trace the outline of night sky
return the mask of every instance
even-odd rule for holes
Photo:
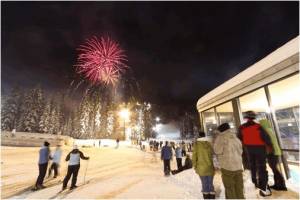
[[[18,84],[26,88],[33,87],[39,83],[47,90],[52,91],[66,88],[76,75],[74,66],[76,62],[77,54],[76,48],[88,38],[94,36],[110,35],[113,39],[119,42],[122,48],[126,50],[129,65],[142,90],[144,100],[163,106],[174,107],[181,109],[195,109],[197,99],[222,83],[261,59],[299,34],[299,2],[1,2],[1,25],[2,39],[1,54],[2,59],[1,72],[1,85],[2,95],[8,92],[13,85]]]

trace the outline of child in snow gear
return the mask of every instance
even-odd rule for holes
[[[199,176],[202,184],[202,188],[203,198],[206,199],[215,199],[215,193],[213,183],[214,172],[213,159],[213,150],[211,145],[207,138],[204,132],[199,132],[199,137],[196,142],[194,147],[192,156],[193,164],[195,171]]]
[[[52,164],[49,169],[48,173],[48,177],[50,177],[52,172],[53,169],[54,171],[54,177],[52,178],[56,178],[58,174],[58,170],[60,163],[62,152],[61,147],[60,149],[60,145],[57,145],[55,152],[53,153],[52,160]]]
[[[274,185],[269,187],[276,190],[280,190],[287,191],[285,181],[281,172],[279,171],[278,166],[279,162],[279,158],[282,154],[281,150],[278,143],[276,136],[271,127],[271,123],[267,119],[263,119],[259,121],[260,124],[270,137],[272,145],[273,148],[267,147],[267,160],[270,167],[271,168],[274,175]]]
[[[189,154],[187,154],[186,157],[184,166],[180,169],[176,170],[172,170],[171,173],[174,175],[188,169],[191,169],[193,167],[192,162],[192,161]]]
[[[39,174],[35,185],[35,189],[41,189],[46,187],[44,186],[43,185],[44,177],[45,177],[47,170],[48,163],[51,158],[50,154],[50,150],[49,146],[50,144],[46,141],[45,141],[42,147],[39,152],[39,163],[38,161],[39,169]]]
[[[161,151],[161,160],[163,160],[164,164],[164,173],[166,176],[170,175],[171,168],[170,167],[170,160],[172,160],[172,150],[170,146],[168,146],[168,141],[166,141],[164,146],[163,147]]]
[[[72,174],[72,181],[70,189],[72,190],[73,189],[77,187],[76,185],[78,172],[79,172],[80,164],[80,158],[84,160],[88,160],[89,158],[90,157],[85,157],[83,153],[80,150],[79,152],[78,148],[76,144],[73,149],[67,156],[65,160],[70,162],[68,164],[68,169],[67,174],[63,181],[63,186],[62,190],[66,189],[68,182]]]
[[[178,144],[175,150],[175,153],[177,165],[177,170],[181,170],[182,166],[182,149],[179,144]]]
[[[238,136],[242,142],[246,150],[250,166],[251,172],[252,181],[256,187],[260,188],[260,196],[271,196],[271,191],[268,186],[268,174],[266,168],[266,161],[267,155],[266,148],[267,146],[272,147],[271,141],[269,136],[260,124],[256,123],[254,120],[256,116],[255,112],[251,111],[247,111],[245,114],[245,119],[247,119],[247,122],[243,124],[239,127],[239,131]],[[258,182],[256,175],[258,170]]]
[[[216,129],[220,132],[219,133],[216,138],[214,145],[214,151],[217,156],[221,169],[222,177],[223,184],[225,189],[225,195],[226,199],[245,199],[244,195],[243,174],[243,170],[242,153],[243,151],[241,141],[236,137],[236,133],[230,127],[228,123],[225,123],[221,125]]]

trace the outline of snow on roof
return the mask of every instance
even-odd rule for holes
[[[205,95],[200,98],[197,103],[197,109],[201,108],[201,104],[202,104],[217,96],[226,91],[234,87],[264,71],[292,56],[298,53],[299,53],[299,36],[297,36],[297,37],[291,40],[284,45],[265,57],[261,60],[249,67],[245,70],[235,76],[214,89]]]

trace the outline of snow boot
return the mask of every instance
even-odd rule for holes
[[[210,194],[208,193],[203,193],[203,198],[206,199],[210,199]]]
[[[209,199],[215,199],[215,194],[211,194],[210,192],[209,197]]]
[[[272,185],[274,186],[270,186],[270,188],[278,191],[287,191],[287,190],[286,186],[282,186]]]
[[[267,196],[271,196],[272,194],[271,190],[269,186],[270,185],[267,185],[266,190],[261,190],[261,188],[259,192],[260,196],[266,197]]]
[[[78,187],[79,186],[73,185],[75,186],[70,187],[70,190],[72,190]]]

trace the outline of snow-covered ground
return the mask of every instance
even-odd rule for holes
[[[81,148],[84,154],[91,157],[90,161],[81,161],[81,168],[78,177],[78,186],[84,182],[84,174],[87,167],[86,180],[87,184],[83,185],[71,192],[58,194],[62,186],[60,180],[62,180],[66,170],[66,162],[62,161],[61,175],[56,179],[48,181],[44,184],[50,186],[42,191],[31,192],[30,189],[34,184],[38,173],[37,160],[38,148],[34,147],[2,147],[2,161],[1,166],[2,170],[1,179],[1,198],[28,199],[60,199],[64,198],[85,199],[202,199],[201,182],[193,169],[185,171],[174,176],[166,177],[163,176],[162,163],[159,158],[159,154],[155,154],[151,152],[144,152],[132,147],[122,147],[115,149],[110,147],[98,148]],[[269,198],[284,199],[299,199],[299,187],[288,183],[289,191],[285,192],[279,192],[273,191],[273,195]],[[244,172],[244,177],[246,198],[259,198],[250,180],[248,172]],[[214,179],[215,190],[218,194],[218,198],[224,198],[224,189],[221,180],[221,175],[217,172]],[[64,158],[70,148],[65,148],[63,158]],[[175,169],[175,161],[173,161],[172,168]]]

